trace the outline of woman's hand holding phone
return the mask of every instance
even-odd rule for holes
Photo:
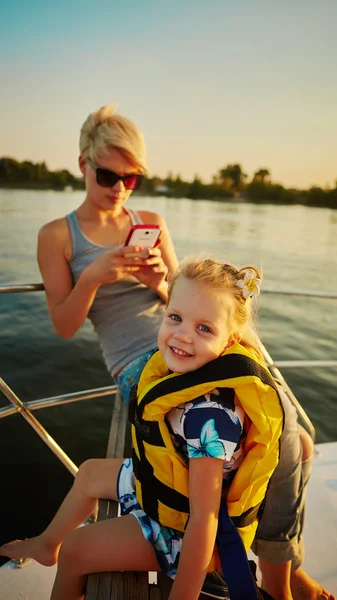
[[[139,267],[139,269],[131,274],[141,283],[152,289],[166,302],[167,298],[167,284],[166,280],[168,272],[168,269],[162,258],[160,248],[156,247],[146,251],[148,254],[148,258],[143,261],[143,265]]]
[[[112,283],[123,278],[128,274],[136,276],[136,274],[140,269],[151,265],[156,262],[155,254],[151,261],[149,253],[153,245],[158,243],[161,230],[159,226],[151,226],[138,225],[131,228],[124,246],[118,249],[108,250],[102,255],[94,261],[83,271],[82,278],[90,284],[98,285],[99,286],[106,283]],[[143,247],[147,245],[147,250]]]
[[[143,259],[139,264],[139,269],[132,275],[145,285],[155,291],[166,301],[167,293],[167,287],[166,280],[168,269],[163,260],[159,249],[161,229],[159,225],[138,224],[132,227],[126,240],[125,247],[129,247],[137,245],[141,250],[135,253],[134,250],[124,256]]]
[[[130,246],[139,246],[144,249],[136,253],[132,253],[125,255],[129,257],[148,258],[149,254],[148,250],[157,247],[160,242],[161,227],[157,225],[137,224],[131,228],[124,245],[125,247]]]
[[[137,252],[137,247],[132,247],[132,253],[128,254],[126,248],[124,247],[118,249],[108,250],[94,261],[82,272],[81,279],[91,285],[99,286],[108,283],[112,283],[121,279],[127,275],[134,275],[144,263],[144,259],[134,258],[139,256],[139,252]]]

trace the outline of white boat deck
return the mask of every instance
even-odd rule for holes
[[[315,458],[313,472],[308,485],[306,516],[304,531],[304,537],[306,554],[304,562],[304,568],[310,575],[328,589],[332,593],[337,596],[337,442],[316,445],[318,454]]]
[[[305,570],[332,593],[337,595],[337,442],[317,445],[313,471],[308,487],[305,532],[305,543],[306,555],[304,565]],[[49,568],[40,566],[34,561],[30,561],[24,566],[18,569],[10,562],[0,568],[0,600],[49,600],[52,586],[55,575],[56,567]]]
[[[0,600],[49,600],[56,573],[56,567],[43,567],[34,561],[30,561],[21,568],[16,568],[12,562],[7,563],[0,568]]]

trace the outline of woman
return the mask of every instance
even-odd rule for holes
[[[45,225],[39,233],[38,248],[38,260],[45,287],[50,316],[59,335],[66,338],[72,337],[88,316],[99,338],[107,368],[116,379],[123,396],[127,401],[132,384],[137,382],[143,368],[157,346],[157,335],[167,299],[167,272],[176,270],[177,260],[171,239],[163,218],[155,213],[144,211],[133,212],[124,205],[147,171],[145,146],[141,132],[131,121],[115,112],[115,106],[109,105],[88,116],[81,130],[79,166],[86,183],[86,196],[79,208],[69,215]],[[266,501],[265,514],[261,521],[256,537],[254,551],[259,555],[264,587],[277,600],[299,600],[304,597],[313,600],[322,600],[331,597],[300,568],[305,485],[309,476],[312,450],[310,442],[303,431],[300,442],[295,412],[289,401],[284,399],[285,429],[281,439],[281,461],[272,478]],[[131,226],[136,223],[157,224],[162,228],[160,248],[151,249],[145,259],[141,247],[123,247]]]
[[[127,364],[136,361],[139,372],[147,361],[149,355],[157,346],[156,336],[167,298],[166,274],[177,267],[177,259],[169,233],[163,218],[156,213],[145,211],[135,212],[125,207],[125,203],[146,172],[146,152],[142,134],[134,124],[124,117],[114,114],[114,106],[107,106],[89,116],[81,129],[79,166],[85,180],[87,194],[84,201],[72,214],[47,224],[40,230],[38,244],[38,260],[45,287],[49,312],[57,333],[66,339],[73,336],[88,316],[98,334],[107,368],[113,376],[120,374]],[[137,223],[156,224],[162,228],[160,248],[151,249],[144,259],[139,247],[123,247],[131,226]],[[120,375],[119,381],[125,400],[129,399],[127,390]]]

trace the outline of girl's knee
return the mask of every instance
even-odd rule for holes
[[[76,531],[72,532],[66,537],[61,546],[58,557],[58,563],[61,568],[66,568],[68,571],[77,572],[79,567],[79,560],[82,554],[83,550],[79,545],[77,540]]]
[[[305,429],[301,426],[299,426],[300,438],[301,443],[302,447],[302,461],[304,461],[308,459],[313,453],[314,449],[314,445],[313,441],[311,437]]]
[[[116,481],[122,463],[122,459],[88,459],[80,466],[75,479],[75,485],[78,490],[90,498],[94,499],[103,498],[116,499]]]
[[[90,488],[93,481],[95,481],[97,472],[97,467],[100,460],[98,459],[89,459],[81,464],[75,477],[75,485],[81,488],[84,492],[88,492]]]

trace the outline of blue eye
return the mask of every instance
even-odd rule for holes
[[[207,326],[202,324],[198,326],[199,330],[203,331],[204,332],[211,333],[211,329]]]
[[[175,314],[171,314],[169,315],[168,315],[171,320],[181,322],[181,317],[179,315]]]

